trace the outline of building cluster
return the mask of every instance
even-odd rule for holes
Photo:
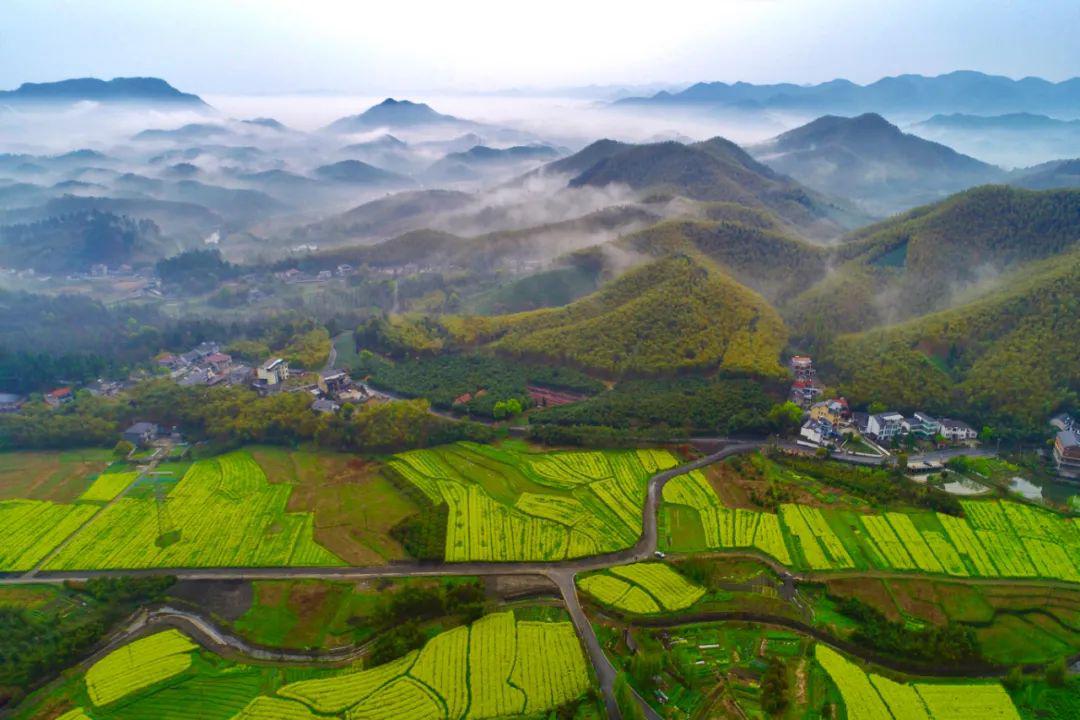
[[[292,268],[274,273],[275,278],[287,284],[293,284],[325,282],[337,277],[347,277],[356,273],[355,269],[351,264],[341,263],[333,270],[325,269],[310,273],[302,271],[296,268]]]
[[[1071,415],[1062,414],[1053,418],[1050,423],[1056,431],[1053,448],[1053,458],[1058,474],[1064,477],[1075,479],[1080,479],[1080,424]]]
[[[234,361],[232,357],[222,351],[218,343],[206,341],[191,350],[179,355],[168,353],[157,357],[157,364],[168,370],[172,379],[182,386],[213,385],[242,385],[248,383],[252,375],[252,370],[250,366]]]
[[[794,355],[789,362],[789,367],[793,373],[794,379],[790,391],[790,400],[806,410],[822,396],[824,391],[817,381],[816,372],[811,357],[800,355]]]
[[[895,411],[877,413],[851,412],[846,398],[820,399],[824,390],[818,382],[812,360],[809,356],[795,355],[788,362],[794,378],[790,393],[791,400],[807,411],[800,435],[805,440],[820,446],[840,445],[846,433],[854,432],[877,443],[888,445],[900,438],[911,436],[928,440],[942,439],[951,443],[971,441],[977,439],[977,432],[964,421],[946,418],[937,419],[924,412],[915,412],[907,417]]]

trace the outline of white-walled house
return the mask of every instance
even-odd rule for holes
[[[900,413],[894,412],[886,412],[877,414],[870,415],[867,420],[867,433],[873,436],[879,441],[887,441],[901,434],[903,430],[905,421],[904,417]]]
[[[947,440],[953,442],[971,440],[977,439],[978,433],[965,422],[958,420],[943,418],[940,421],[940,434]]]

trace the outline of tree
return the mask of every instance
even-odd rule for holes
[[[908,463],[909,458],[907,452],[899,452],[896,457],[896,464],[898,469],[902,471],[907,469]]]
[[[761,706],[767,713],[775,715],[780,713],[788,706],[788,683],[785,665],[779,658],[773,656],[768,659],[768,665],[763,676],[761,684]]]
[[[1024,683],[1024,678],[1022,666],[1013,666],[1002,681],[1002,684],[1011,691],[1015,691],[1021,688]]]
[[[493,418],[497,420],[506,418],[508,414],[507,402],[503,401],[497,401],[493,407],[492,412]]]
[[[1048,685],[1059,688],[1065,685],[1067,677],[1067,666],[1064,658],[1062,657],[1047,666],[1045,672],[1045,678]]]
[[[887,410],[887,406],[882,402],[878,401],[870,402],[867,408],[867,412],[870,414],[879,414],[884,412]]]
[[[121,439],[116,444],[112,453],[117,457],[127,457],[135,448],[134,444],[129,441]]]
[[[522,413],[522,405],[519,399],[515,398],[511,398],[506,401],[506,411],[508,417],[513,417]]]
[[[775,405],[771,408],[768,414],[768,420],[773,429],[780,433],[785,434],[792,432],[801,426],[803,415],[803,409],[793,402],[787,401],[783,403]]]

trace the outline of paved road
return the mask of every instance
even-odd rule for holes
[[[111,635],[106,649],[120,645],[144,634],[158,626],[164,625],[179,628],[201,645],[219,654],[234,654],[258,661],[293,663],[324,663],[334,665],[342,665],[351,663],[367,654],[371,643],[311,652],[281,650],[255,645],[218,627],[212,620],[192,611],[166,605],[150,609],[141,610],[118,632]]]

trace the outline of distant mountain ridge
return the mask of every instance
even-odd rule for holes
[[[209,107],[199,96],[179,91],[163,79],[150,77],[118,77],[108,81],[95,78],[81,78],[42,83],[24,83],[14,90],[0,91],[0,103],[10,102],[40,104],[92,101],[106,103],[166,104],[204,108]]]
[[[1004,180],[1004,172],[996,167],[955,151],[947,146],[905,133],[877,113],[867,113],[855,117],[823,116],[751,148],[750,152],[761,162],[820,192],[852,199],[872,213],[884,215],[941,199],[950,194],[977,185]]]
[[[628,98],[615,102],[617,106],[717,105],[747,108],[801,110],[809,112],[836,112],[846,114],[868,112],[970,113],[993,114],[1024,112],[1057,113],[1080,113],[1080,77],[1056,83],[1033,77],[1018,80],[974,71],[958,71],[931,77],[913,74],[886,77],[864,86],[843,78],[814,85],[801,85],[790,83],[759,85],[749,83],[699,82],[678,93],[661,92],[649,97]]]

